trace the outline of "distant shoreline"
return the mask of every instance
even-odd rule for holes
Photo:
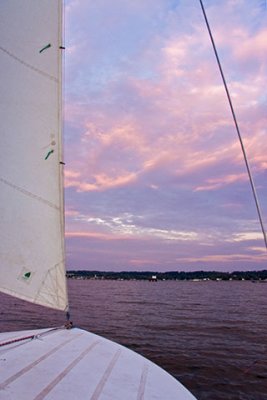
[[[162,272],[148,271],[123,271],[119,272],[107,271],[98,271],[76,270],[70,270],[66,272],[67,279],[82,279],[105,280],[135,280],[158,281],[172,280],[191,281],[238,281],[267,282],[267,270],[255,271],[239,271],[229,272],[207,271],[195,271],[191,272],[177,271]]]

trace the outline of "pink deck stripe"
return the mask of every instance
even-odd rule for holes
[[[120,355],[122,350],[120,349],[119,348],[113,357],[110,363],[106,369],[94,392],[90,399],[91,400],[97,400],[102,392],[105,385],[114,367]]]
[[[94,342],[88,347],[76,358],[47,386],[33,399],[35,400],[40,400],[44,399],[47,395],[74,367],[99,343],[99,340],[98,340]]]
[[[137,400],[144,400],[144,396],[146,383],[147,379],[148,371],[148,366],[146,363],[143,368],[143,369],[140,382],[137,398]]]
[[[68,343],[77,338],[77,337],[82,335],[82,333],[79,334],[69,339],[57,346],[52,349],[41,357],[25,367],[10,377],[0,384],[0,389],[4,389],[7,385],[14,381],[30,370],[38,364],[47,358],[58,350],[63,347]]]

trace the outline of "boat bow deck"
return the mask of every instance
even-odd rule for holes
[[[0,398],[5,400],[18,398],[22,400],[60,399],[127,400],[195,400],[194,396],[175,379],[163,370],[148,360],[134,352],[122,346],[96,335],[77,328],[68,329],[24,331],[0,334],[0,343],[10,342],[12,343],[0,347],[0,363],[1,369]],[[34,339],[28,339],[21,341],[15,340],[34,335]]]

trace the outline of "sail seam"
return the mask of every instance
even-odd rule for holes
[[[0,45],[0,50],[13,59],[21,64],[25,67],[30,69],[39,74],[57,83],[58,83],[58,79],[55,77],[37,68],[21,59],[7,50],[1,46]]]
[[[60,209],[60,208],[48,200],[45,199],[29,191],[14,184],[0,177],[0,181],[10,187],[20,192],[25,195],[41,202],[52,208],[57,210],[58,212]]]
[[[40,299],[44,299],[47,304],[51,303],[51,307],[56,304],[61,308],[60,306],[63,302],[65,306],[64,311],[68,310],[68,302],[65,295],[59,292],[58,277],[57,273],[60,266],[64,261],[63,259],[62,261],[56,264],[46,272],[44,279],[43,279],[34,299],[34,301],[38,304]],[[46,286],[46,281],[50,278],[51,283],[54,287],[52,289],[54,289],[55,290],[51,290],[51,284]],[[53,302],[48,302],[46,296],[47,295],[49,296],[48,297],[53,299]],[[52,275],[52,271],[56,271],[56,274]],[[46,290],[46,287],[50,288],[50,289]]]

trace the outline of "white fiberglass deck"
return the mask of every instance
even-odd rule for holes
[[[47,330],[25,331],[0,334],[0,344],[19,338],[36,335],[34,339],[29,339],[22,341],[17,341],[0,347],[0,399],[39,400],[43,399],[52,400],[62,399],[118,400],[194,400],[195,398],[181,384],[159,367],[134,352],[106,339],[80,329],[74,328],[70,330],[62,329],[53,330],[46,334]]]

